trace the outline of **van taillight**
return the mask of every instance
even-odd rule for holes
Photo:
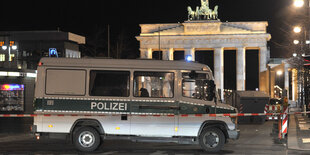
[[[38,66],[42,66],[43,64],[44,63],[40,62],[39,61]]]

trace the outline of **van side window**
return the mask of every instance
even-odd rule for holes
[[[45,89],[46,87],[45,93],[48,95],[79,95],[77,96],[85,95],[86,85],[86,70],[75,70],[55,69],[47,69],[46,72],[46,82]]]
[[[105,71],[93,70],[91,71],[90,72],[90,89],[89,87],[90,92],[90,96],[109,96],[128,97],[129,95],[129,82],[130,72],[128,71]]]
[[[140,72],[134,72],[134,96],[137,97],[141,97],[162,98],[171,98],[175,95],[173,95],[174,91],[174,73],[158,72],[142,72],[138,71]]]
[[[198,73],[191,77],[190,73],[182,73],[183,80],[182,81],[182,94],[185,98],[186,97],[197,99],[206,100],[208,99],[207,92],[208,88],[207,83],[207,79],[208,81],[210,77],[208,74],[202,73]]]

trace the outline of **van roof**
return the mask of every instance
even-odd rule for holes
[[[178,61],[159,60],[141,59],[114,59],[92,58],[83,58],[79,59],[75,58],[41,58],[40,62],[44,66],[65,67],[87,67],[102,68],[102,67],[106,68],[110,68],[139,69],[161,69],[168,70],[172,69],[183,70],[202,70],[209,71],[211,72],[210,68],[206,65],[194,62]]]

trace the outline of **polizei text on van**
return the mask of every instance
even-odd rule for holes
[[[109,102],[111,103],[107,102],[91,102],[91,110],[106,110],[121,111],[126,111],[127,109],[127,103]]]

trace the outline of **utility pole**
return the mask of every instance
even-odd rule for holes
[[[108,58],[110,58],[110,27],[108,23]]]
[[[158,58],[160,61],[160,25],[158,28],[158,36],[159,40],[158,43],[159,41],[158,46],[159,46],[158,49]]]

